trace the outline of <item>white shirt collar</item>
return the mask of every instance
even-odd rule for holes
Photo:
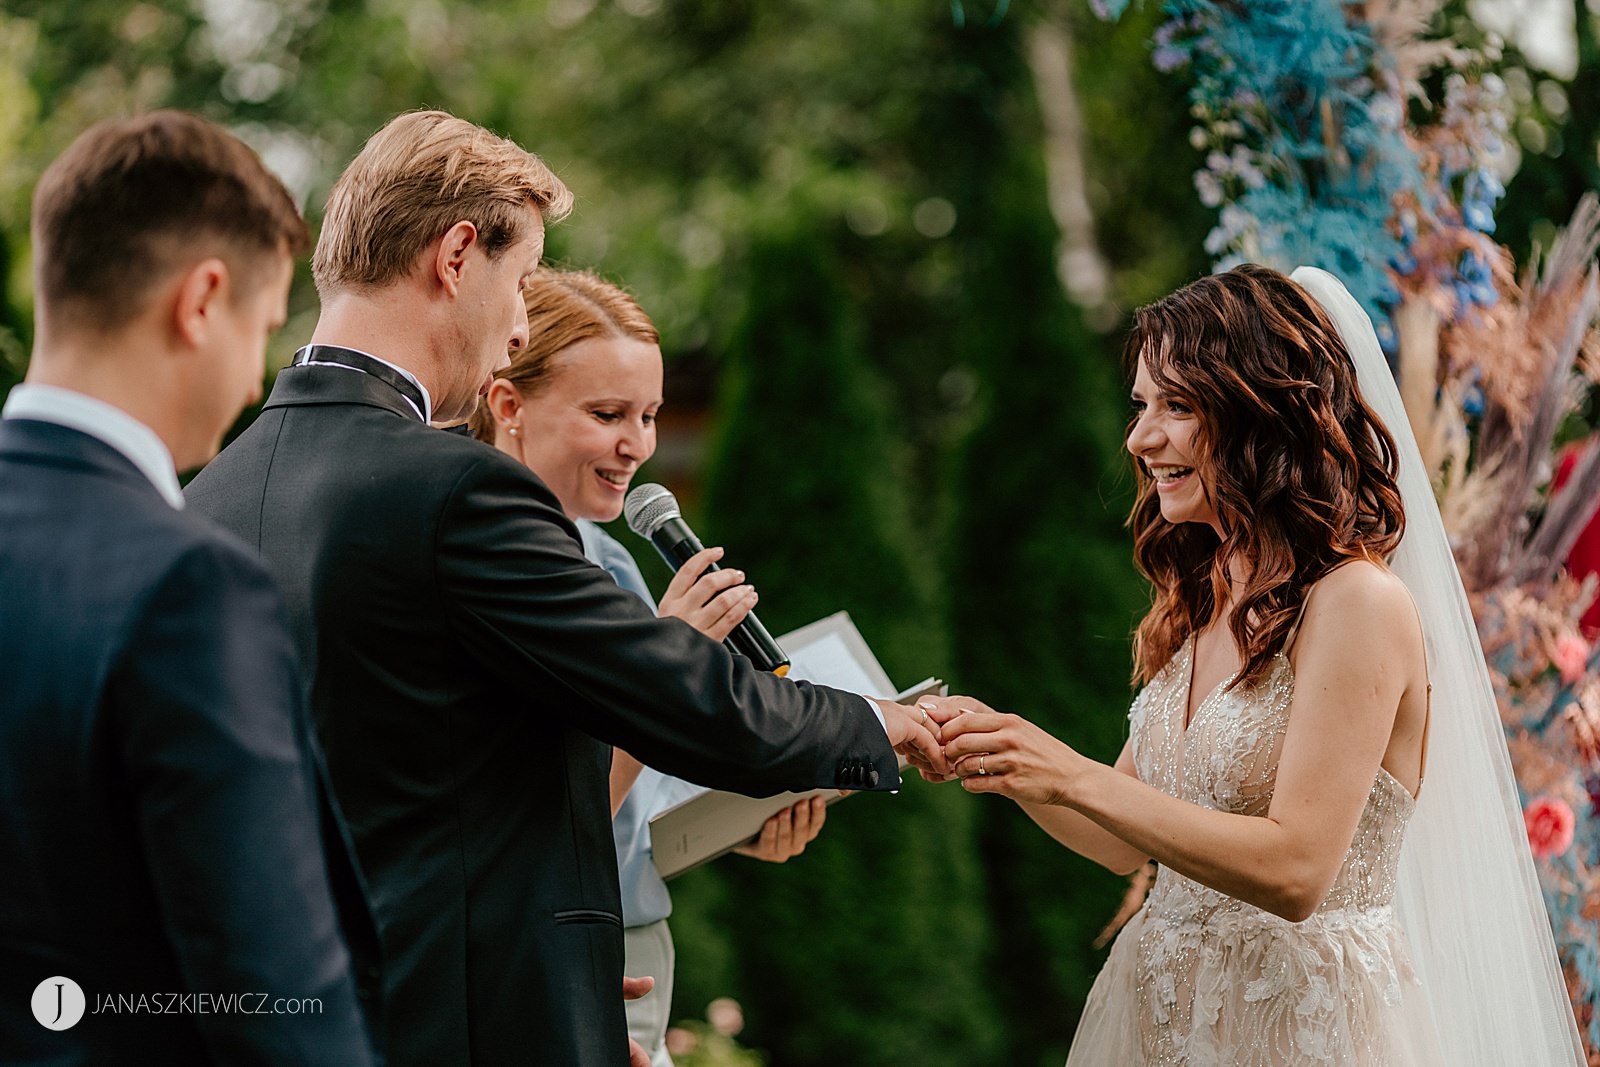
[[[419,390],[424,402],[424,410],[417,412],[423,423],[427,424],[431,422],[432,408],[431,394],[419,379],[407,369],[366,351],[354,348],[346,344],[330,344],[329,347],[342,348],[370,358],[396,371]],[[349,370],[366,373],[359,368],[336,363],[310,360],[301,365],[322,366],[336,366]],[[401,393],[408,404],[415,407],[410,398]]]
[[[97,399],[65,388],[33,383],[20,383],[11,390],[0,416],[9,419],[27,419],[52,423],[82,432],[103,442],[127,458],[175,509],[183,509],[184,501],[170,451],[153,430],[121,409]]]

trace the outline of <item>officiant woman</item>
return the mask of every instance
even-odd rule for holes
[[[706,570],[723,555],[720,547],[705,548],[678,571],[657,606],[629,551],[597,524],[617,520],[632,477],[656,449],[656,418],[663,401],[663,363],[657,330],[632,295],[594,273],[541,269],[524,290],[529,320],[528,340],[497,377],[471,423],[474,435],[524,463],[549,487],[580,531],[585,555],[664,616],[678,617],[714,639],[723,640],[755,606],[758,595],[738,569]],[[674,949],[667,922],[672,900],[650,856],[649,818],[699,791],[699,787],[648,768],[620,749],[614,751],[611,780],[615,843],[621,883],[627,975],[656,977],[654,990],[627,1005],[629,1032],[651,1055],[653,1067],[671,1067],[665,1043],[673,987]],[[757,839],[739,852],[779,864],[800,853],[822,828],[826,806],[815,797],[769,819]]]

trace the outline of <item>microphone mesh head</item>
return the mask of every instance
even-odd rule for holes
[[[637,534],[648,539],[665,520],[681,516],[678,503],[671,492],[659,484],[647,483],[633,488],[625,498],[623,511],[627,526]]]

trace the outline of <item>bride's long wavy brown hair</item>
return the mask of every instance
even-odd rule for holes
[[[1228,598],[1230,559],[1241,559],[1249,574],[1225,620],[1244,663],[1231,687],[1259,684],[1287,637],[1310,587],[1340,563],[1353,558],[1385,559],[1400,541],[1404,526],[1393,438],[1360,396],[1352,360],[1339,334],[1319,304],[1287,276],[1262,266],[1247,265],[1199,280],[1136,313],[1123,355],[1128,382],[1142,361],[1158,389],[1189,406],[1198,420],[1195,464],[1220,521],[1222,536],[1204,522],[1169,523],[1162,517],[1155,485],[1141,461],[1134,459],[1139,492],[1127,523],[1135,534],[1134,561],[1153,586],[1153,605],[1136,630],[1134,679],[1146,684],[1190,635],[1208,625]]]

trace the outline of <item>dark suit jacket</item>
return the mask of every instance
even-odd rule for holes
[[[260,418],[190,485],[190,503],[263,551],[287,599],[332,777],[371,885],[385,953],[392,1061],[418,1067],[518,1064],[583,1067],[626,1063],[620,902],[607,794],[609,744],[620,745],[653,767],[716,787],[759,793],[832,785],[896,788],[895,757],[872,710],[858,697],[764,675],[678,620],[662,620],[583,557],[578,536],[548,489],[521,464],[480,443],[424,426],[389,386],[367,375],[335,367],[291,367],[282,372]]]
[[[376,937],[347,848],[326,802],[280,598],[253,553],[202,519],[173,509],[127,458],[95,438],[45,421],[0,420],[0,837],[0,1061],[9,1064],[363,1064],[374,1062],[330,888],[330,871],[355,944],[376,976]],[[39,982],[60,975],[81,985],[90,1012],[72,1028],[53,1032],[34,1020],[29,1001]],[[197,1003],[166,994],[251,994],[241,1011],[201,1013]],[[139,1010],[95,1013],[104,996],[159,994]],[[278,998],[320,998],[320,1009],[273,1015]]]

